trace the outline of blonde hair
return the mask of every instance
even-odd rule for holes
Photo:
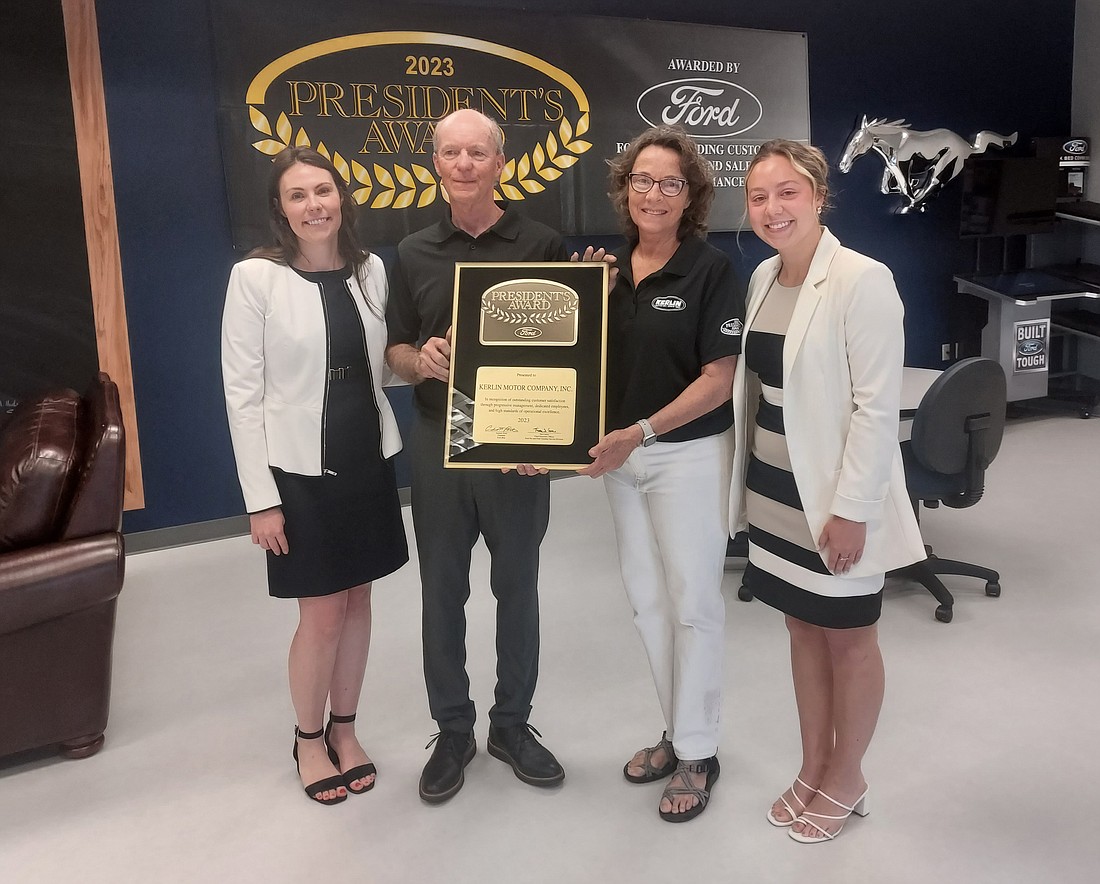
[[[829,206],[828,200],[830,193],[828,182],[828,162],[823,152],[815,146],[785,139],[773,139],[762,144],[750,165],[746,174],[746,186],[753,170],[757,163],[774,156],[781,156],[787,159],[796,171],[812,182],[815,196],[822,198],[822,211]]]

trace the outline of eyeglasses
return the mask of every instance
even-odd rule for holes
[[[656,183],[660,191],[665,197],[677,197],[688,183],[686,179],[674,177],[668,177],[656,180],[646,173],[629,173],[627,177],[631,188],[636,192],[644,194],[649,192]]]

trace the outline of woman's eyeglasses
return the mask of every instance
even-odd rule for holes
[[[685,179],[674,177],[668,177],[656,180],[646,173],[629,173],[627,177],[631,188],[636,192],[644,194],[649,192],[655,183],[663,195],[667,197],[677,197],[688,183]]]

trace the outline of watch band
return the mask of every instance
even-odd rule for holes
[[[648,447],[657,441],[657,437],[651,425],[647,419],[639,419],[636,423],[643,431],[642,447]]]

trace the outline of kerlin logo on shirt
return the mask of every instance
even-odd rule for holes
[[[742,334],[743,324],[741,320],[736,318],[734,319],[728,320],[721,325],[720,330],[722,334],[733,336],[739,336]]]
[[[661,311],[668,312],[683,311],[686,307],[686,303],[681,299],[677,297],[657,297],[651,302],[651,306],[655,309]]]

